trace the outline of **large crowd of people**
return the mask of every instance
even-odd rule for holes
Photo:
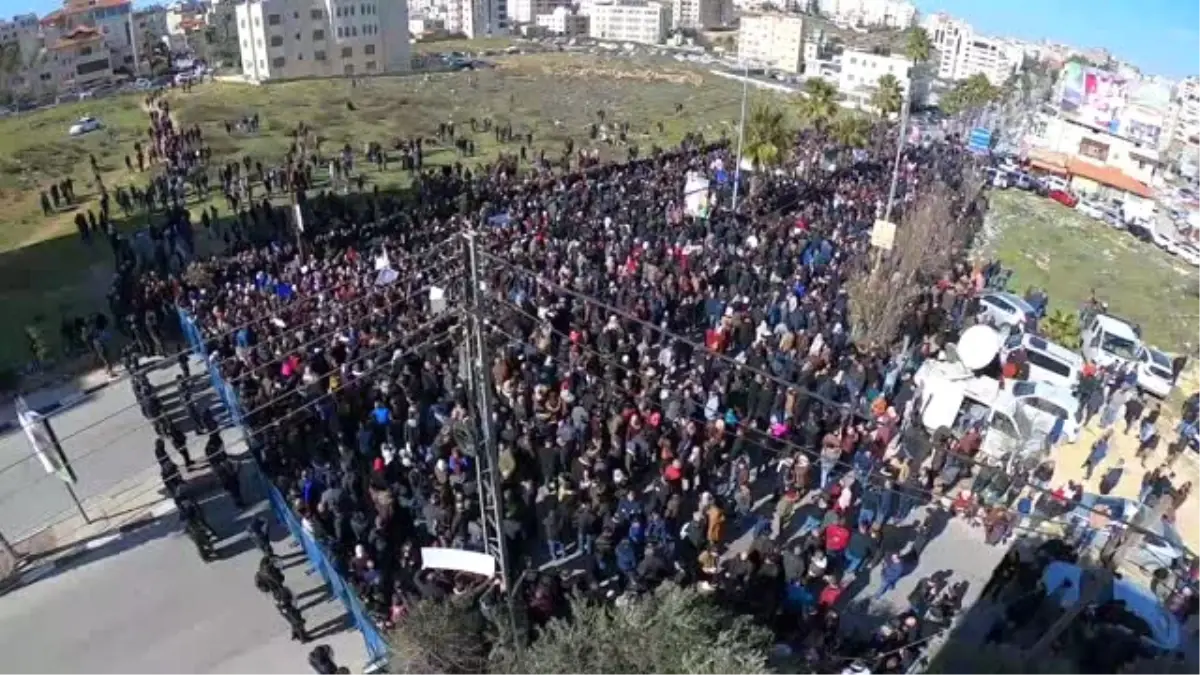
[[[534,620],[557,615],[570,591],[601,597],[641,593],[666,580],[708,589],[774,626],[783,641],[827,668],[833,655],[877,672],[904,672],[961,607],[967,582],[922,578],[906,610],[870,639],[838,629],[846,603],[878,568],[880,597],[913,572],[925,547],[955,515],[971,518],[995,545],[1036,520],[1067,511],[1073,494],[1051,492],[1044,462],[999,464],[979,458],[980,429],[928,439],[914,422],[920,396],[911,373],[975,319],[975,298],[996,269],[966,259],[923,278],[893,344],[863,346],[852,341],[849,285],[871,257],[869,231],[889,200],[890,161],[871,152],[835,155],[831,140],[811,130],[796,137],[788,170],[742,186],[742,206],[731,209],[734,159],[728,144],[690,136],[677,148],[611,166],[582,161],[566,173],[511,157],[478,168],[414,166],[415,191],[406,202],[376,193],[312,194],[312,167],[320,162],[298,128],[292,153],[278,170],[235,164],[219,168],[219,185],[240,222],[225,230],[223,255],[196,258],[183,194],[208,189],[203,134],[174,127],[166,101],[152,97],[151,155],[168,164],[167,184],[156,189],[168,219],[151,233],[150,264],[112,244],[123,271],[113,301],[136,350],[163,354],[162,331],[177,306],[192,316],[258,464],[382,626],[402,620],[408,602],[451,592],[461,580],[421,568],[421,546],[486,549],[475,463],[487,437],[496,443],[509,571],[534,574],[521,591]],[[969,177],[975,160],[953,146],[937,144],[906,149],[894,209],[899,216],[937,185],[967,233],[978,226],[984,209]],[[297,234],[288,210],[252,196],[254,182],[297,194],[305,227]],[[471,316],[481,317],[491,362],[473,370],[462,350]],[[709,178],[709,203],[702,216],[692,212],[684,188],[689,172]],[[355,154],[347,147],[337,157],[337,174],[351,169]],[[474,391],[489,385],[493,410],[480,410]],[[538,573],[538,565],[559,560],[572,574]],[[386,162],[387,149],[371,143],[369,161]],[[398,145],[409,158],[422,139]]]

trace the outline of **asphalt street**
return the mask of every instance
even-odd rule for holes
[[[305,646],[291,641],[288,626],[275,609],[271,598],[257,590],[252,580],[261,556],[243,532],[252,513],[266,508],[263,502],[244,514],[236,511],[227,496],[210,496],[204,503],[206,516],[223,539],[217,546],[221,559],[207,564],[202,561],[166,501],[153,522],[123,537],[97,539],[95,547],[36,580],[5,595],[0,602],[0,672],[207,673],[307,673],[307,652],[316,644],[330,644],[337,662],[358,671],[366,657],[361,636],[346,627],[343,606],[325,596],[319,575],[307,574],[305,557],[285,537],[283,526],[273,526],[276,553],[284,556],[281,567],[316,640]]]
[[[82,502],[100,496],[123,481],[156,465],[152,451],[156,435],[136,404],[128,379],[124,379],[90,395],[74,406],[50,415],[51,425],[74,469],[78,480],[73,489]],[[0,531],[11,541],[16,541],[42,527],[74,513],[75,507],[64,484],[57,476],[46,473],[41,463],[33,454],[26,436],[18,429],[0,437]],[[179,403],[172,384],[180,371],[172,362],[170,367],[152,371],[149,377],[154,385],[161,385],[164,405],[188,432],[190,451],[202,455],[203,440],[194,434]],[[201,365],[193,363],[192,375],[204,372]],[[210,390],[206,390],[207,401],[215,400]]]

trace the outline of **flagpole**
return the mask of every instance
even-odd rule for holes
[[[742,63],[743,69],[743,88],[741,104],[741,111],[738,130],[738,140],[732,200],[732,211],[737,212],[740,187],[740,178],[744,140],[748,93],[748,62],[743,59]]]

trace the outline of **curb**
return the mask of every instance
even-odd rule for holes
[[[45,416],[77,404],[87,397],[125,379],[121,376],[83,389],[55,402],[35,409],[38,414]],[[0,423],[0,435],[21,427],[17,420],[6,420]]]
[[[71,565],[90,552],[112,544],[124,537],[155,523],[159,519],[176,511],[176,504],[172,501],[165,501],[147,510],[139,516],[108,531],[56,554],[53,559],[37,563],[26,569],[18,572],[0,587],[0,594],[5,593],[35,582]]]

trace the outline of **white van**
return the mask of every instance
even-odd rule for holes
[[[1077,353],[1065,347],[1049,341],[1040,336],[1023,333],[1011,335],[1005,342],[1001,352],[1001,361],[1006,363],[1010,354],[1019,348],[1024,349],[1029,369],[1027,380],[1034,382],[1041,382],[1071,390],[1077,387],[1083,360]]]
[[[1092,318],[1083,331],[1083,354],[1086,359],[1102,367],[1113,365],[1123,362],[1136,362],[1141,346],[1141,341],[1132,325],[1123,320],[1107,315],[1101,314]]]
[[[1034,423],[1025,410],[1007,390],[1001,389],[996,379],[977,375],[958,362],[926,361],[914,376],[914,381],[920,389],[922,397],[921,422],[930,433],[942,427],[951,429],[957,435],[976,422],[983,422],[985,430],[980,450],[981,454],[998,459],[1012,453],[1018,456],[1038,456],[1044,448],[1045,432],[1037,433]]]

